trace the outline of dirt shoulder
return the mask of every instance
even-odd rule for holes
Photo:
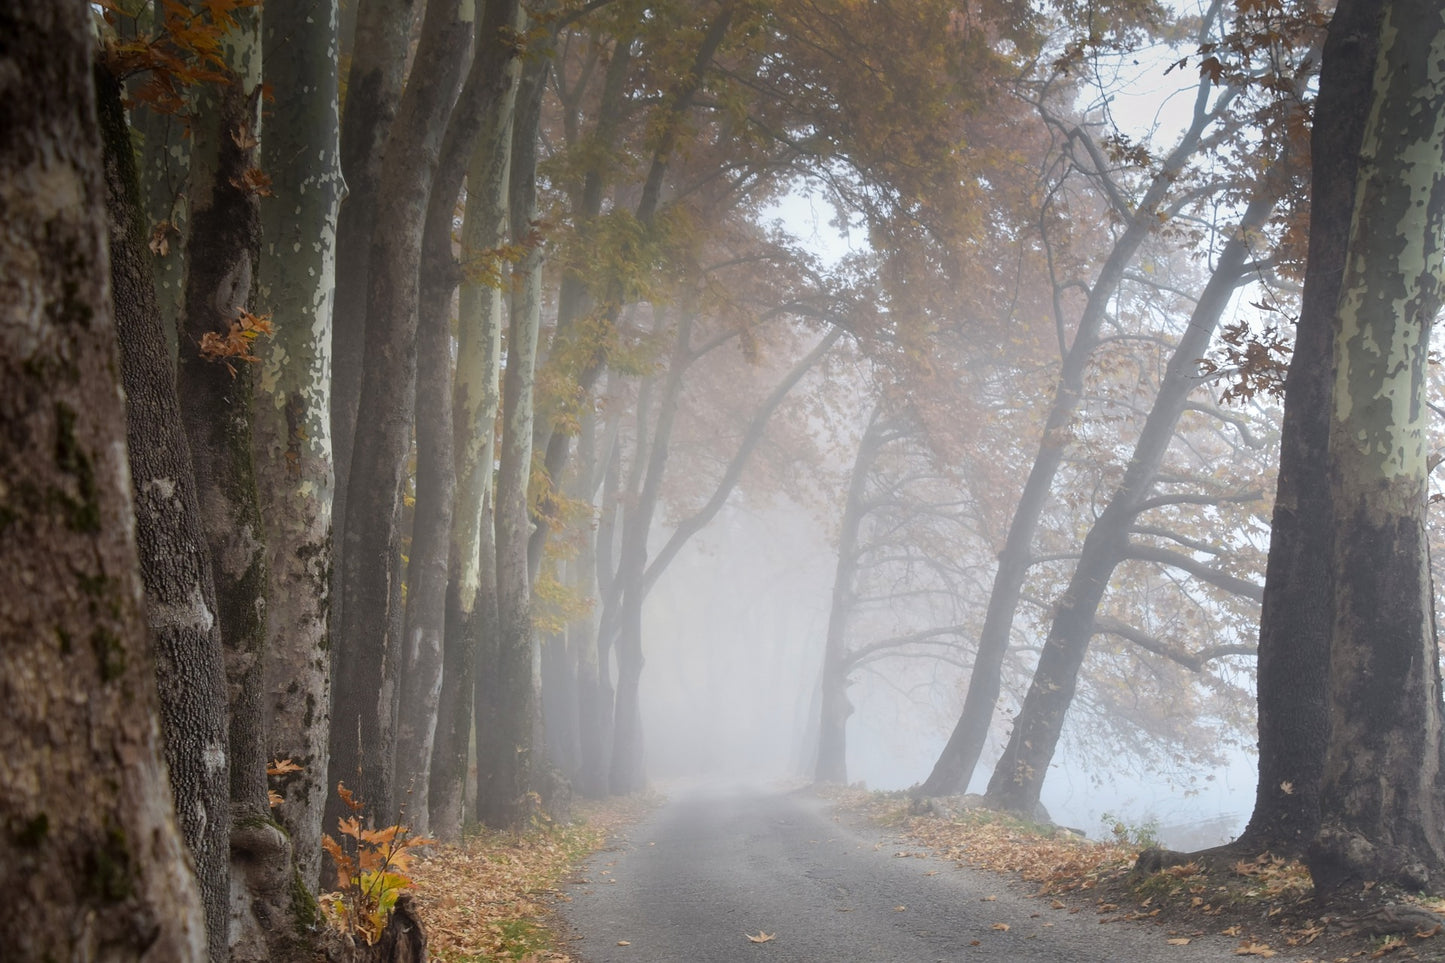
[[[856,789],[819,790],[842,815],[903,833],[936,858],[1011,876],[1055,909],[1096,916],[1100,924],[1152,921],[1166,929],[1167,944],[1181,945],[1210,934],[1239,940],[1235,955],[1331,963],[1376,959],[1445,961],[1445,934],[1432,918],[1445,910],[1445,902],[1369,889],[1338,905],[1323,907],[1316,902],[1308,873],[1300,863],[1269,857],[1218,866],[1189,861],[1146,874],[1134,871],[1140,847],[1121,841],[1093,842],[1067,830],[1025,823],[1013,817],[971,805],[971,799],[914,800],[905,793],[870,793]]]

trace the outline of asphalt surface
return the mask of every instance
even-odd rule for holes
[[[790,793],[757,788],[712,786],[670,792],[670,801],[630,831],[625,842],[594,857],[564,888],[570,900],[560,907],[572,954],[590,963],[908,963],[1015,961],[1232,961],[1238,941],[1220,937],[1197,938],[1182,946],[1167,945],[1165,930],[1150,923],[1099,923],[1097,914],[1053,909],[1049,900],[1031,898],[1006,878],[926,856],[915,843],[835,820],[825,803],[805,792]],[[767,942],[749,942],[748,936],[773,935]]]

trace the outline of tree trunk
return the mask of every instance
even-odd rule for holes
[[[614,591],[621,590],[617,637],[618,674],[609,788],[613,794],[623,795],[643,790],[646,784],[640,702],[640,678],[645,660],[642,651],[642,610],[646,592],[644,581],[651,522],[655,514],[666,469],[675,418],[690,357],[691,314],[684,314],[675,334],[675,343],[645,451],[636,456],[644,462],[640,488],[625,508]],[[647,407],[639,409],[638,432],[646,432]]]
[[[260,92],[261,53],[257,10],[238,11],[237,24],[221,41],[228,81],[200,90],[193,128],[185,324],[181,340],[177,386],[196,477],[201,516],[209,548],[229,687],[232,826],[230,943],[232,961],[282,961],[304,953],[304,937],[293,900],[294,875],[288,839],[272,820],[267,794],[268,737],[263,677],[268,575],[263,523],[259,505],[252,446],[253,369],[241,359],[211,360],[201,354],[206,335],[224,336],[251,304],[251,288],[259,253],[258,196],[246,188],[247,174],[254,166]]]
[[[497,124],[496,108],[514,73],[511,66],[520,59],[509,40],[517,28],[518,2],[490,3],[477,21],[475,57],[449,121],[430,201],[424,238],[419,302],[417,407],[425,416],[417,421],[417,496],[408,580],[407,627],[403,637],[402,705],[398,721],[397,783],[410,793],[409,820],[418,831],[428,831],[430,775],[442,677],[453,518],[457,479],[454,444],[451,307],[462,274],[452,250],[454,212],[475,143],[482,132],[493,133]]]
[[[199,960],[207,954],[204,913],[170,800],[158,727],[154,665],[145,629],[124,446],[126,428],[106,276],[105,198],[90,59],[94,49],[88,4],[71,0],[20,0],[0,13],[0,72],[8,81],[0,113],[0,289],[0,479],[0,639],[0,699],[6,707],[6,725],[0,728],[0,825],[0,879],[10,902],[0,922],[0,946],[17,960],[110,959]]]
[[[1130,527],[1152,485],[1190,394],[1200,383],[1197,360],[1204,355],[1217,324],[1244,275],[1251,239],[1267,220],[1275,204],[1272,186],[1265,186],[1248,207],[1220,256],[1214,272],[1199,298],[1185,332],[1171,356],[1157,395],[1118,487],[1088,533],[1068,586],[1055,606],[1054,617],[1028,691],[1005,748],[989,782],[985,795],[995,807],[1026,813],[1034,811],[1069,708],[1094,628],[1094,620],[1115,568],[1127,555]]]
[[[525,65],[517,96],[511,161],[510,220],[512,243],[525,245],[528,251],[514,269],[502,403],[503,424],[496,501],[496,569],[498,627],[493,657],[478,672],[489,674],[490,705],[478,707],[478,820],[495,828],[519,828],[529,814],[528,797],[534,790],[540,762],[536,757],[541,748],[539,651],[532,622],[528,554],[530,522],[528,492],[531,470],[535,365],[541,317],[542,248],[530,240],[537,216],[536,168],[541,101],[550,62],[541,56]],[[482,713],[491,713],[492,731],[481,731]]]
[[[881,409],[875,406],[858,446],[841,521],[834,581],[825,643],[819,703],[819,724],[814,782],[846,784],[846,723],[854,709],[847,695],[850,668],[847,649],[847,623],[855,596],[861,526],[866,510],[864,502],[868,476],[879,450],[884,423]]]
[[[361,393],[363,354],[366,343],[371,249],[378,208],[383,161],[401,93],[418,0],[356,0],[344,112],[340,134],[340,158],[347,194],[339,210],[336,234],[336,286],[332,357],[332,433],[335,461],[336,502],[334,518],[341,521]]]
[[[219,963],[228,957],[230,795],[225,674],[220,629],[215,616],[215,597],[188,446],[177,401],[171,351],[164,334],[153,281],[145,215],[118,82],[103,68],[96,73],[105,159],[111,279],[126,401],[126,435],[147,616],[155,646],[160,715],[167,767],[181,831],[193,859],[205,913],[209,958]]]
[[[1142,243],[1161,223],[1160,213],[1171,188],[1196,149],[1213,117],[1208,108],[1214,85],[1205,77],[1197,90],[1192,123],[1154,177],[1095,280],[1060,368],[1059,383],[1044,426],[1037,454],[1009,527],[990,595],[960,719],[920,791],[929,795],[946,795],[966,790],[988,736],[1002,683],[1002,667],[1008,649],[1012,626],[1032,559],[1032,540],[1049,497],[1051,486],[1069,445],[1073,418],[1082,395],[1085,369],[1124,273]],[[1218,13],[1218,3],[1212,5],[1210,20]]]
[[[263,247],[258,275],[258,302],[277,321],[274,336],[260,347],[259,391],[253,438],[271,584],[264,674],[270,723],[268,758],[293,761],[302,771],[280,776],[272,786],[283,799],[274,812],[290,837],[298,871],[312,892],[320,886],[322,815],[325,802],[330,703],[328,611],[331,571],[333,470],[330,431],[330,379],[337,209],[344,189],[339,165],[337,104],[338,13],[336,0],[293,0],[265,12],[263,47],[266,78],[277,98],[266,113],[261,166],[271,178],[272,196],[261,199]]]
[[[1259,774],[1255,806],[1249,822],[1235,847],[1249,853],[1269,851],[1282,855],[1302,855],[1318,828],[1320,779],[1328,736],[1328,655],[1333,616],[1332,587],[1333,522],[1328,486],[1319,483],[1327,474],[1333,352],[1333,317],[1338,301],[1355,192],[1359,146],[1370,100],[1382,0],[1355,0],[1337,6],[1324,49],[1315,116],[1326,120],[1312,128],[1312,179],[1308,266],[1292,358],[1286,379],[1278,473],[1261,618],[1257,665]]]
[[[1380,34],[1370,114],[1364,131],[1354,213],[1335,326],[1335,377],[1330,438],[1330,479],[1334,510],[1335,617],[1330,660],[1330,736],[1321,791],[1321,827],[1307,858],[1318,892],[1328,894],[1369,881],[1391,882],[1415,890],[1445,892],[1445,797],[1442,792],[1442,703],[1426,536],[1426,371],[1431,324],[1441,300],[1445,261],[1440,239],[1445,228],[1445,74],[1445,10],[1431,0],[1387,0]]]
[[[452,839],[461,831],[481,632],[495,623],[494,615],[480,616],[484,597],[489,614],[495,611],[495,549],[491,499],[501,358],[502,301],[499,278],[483,277],[481,267],[496,268],[496,250],[505,244],[512,124],[520,62],[495,29],[484,26],[478,37],[477,59],[488,65],[484,112],[467,176],[467,205],[462,234],[463,277],[459,300],[456,376],[452,396],[456,493],[450,540],[442,680],[430,783],[431,826],[433,833]],[[511,2],[487,4],[486,21],[516,26],[520,4]]]
[[[399,596],[402,487],[413,426],[419,268],[425,215],[445,129],[473,29],[466,0],[432,0],[427,9],[416,61],[387,144],[370,256],[368,309],[361,397],[366,400],[365,431],[356,431],[345,499],[340,566],[340,614],[332,636],[335,662],[329,785],[353,781],[368,815],[385,825],[395,821],[398,807],[393,785],[400,640],[392,628],[400,613],[393,605]],[[326,822],[343,817],[343,806],[334,791],[328,799]]]

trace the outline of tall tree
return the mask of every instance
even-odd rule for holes
[[[1278,473],[1260,624],[1257,667],[1259,774],[1254,811],[1235,847],[1248,851],[1302,854],[1318,828],[1320,783],[1328,731],[1327,699],[1329,644],[1333,618],[1333,519],[1328,487],[1319,481],[1327,475],[1333,362],[1333,317],[1338,301],[1354,202],[1360,141],[1368,113],[1382,0],[1355,0],[1337,6],[1324,48],[1311,143],[1311,189],[1308,264],[1292,356],[1286,378]]]
[[[172,349],[165,336],[152,275],[147,223],[118,80],[103,66],[96,70],[100,123],[104,144],[111,279],[126,405],[126,442],[135,502],[136,534],[148,620],[155,647],[160,715],[167,767],[181,830],[192,857],[205,909],[209,957],[213,962],[227,959],[230,891],[229,852],[231,817],[225,669],[209,557],[202,527],[191,458],[176,395]]]
[[[1191,393],[1202,383],[1196,362],[1204,355],[1218,322],[1237,289],[1250,275],[1248,261],[1254,241],[1276,203],[1276,190],[1271,184],[1251,202],[1233,231],[1172,355],[1164,377],[1117,488],[1088,531],[1066,590],[1061,594],[1033,678],[1002,755],[989,782],[986,797],[998,807],[1031,813],[1036,804],[1076,689],[1079,673],[1095,627],[1095,618],[1116,568],[1125,558],[1142,554],[1131,546],[1130,529],[1140,515],[1152,507],[1149,500],[1165,454]],[[1195,568],[1196,572],[1224,582],[1231,577]]]
[[[497,130],[497,106],[506,103],[513,63],[519,61],[518,1],[488,3],[476,22],[476,48],[469,73],[454,107],[442,145],[426,218],[419,283],[417,351],[417,448],[416,499],[407,584],[406,625],[402,642],[401,699],[397,736],[397,785],[409,791],[408,820],[418,831],[429,831],[431,773],[443,672],[445,630],[457,480],[454,447],[452,302],[462,276],[453,249],[453,223],[458,199],[478,135]],[[486,466],[467,466],[473,474]]]
[[[204,959],[207,944],[203,910],[171,805],[156,715],[154,667],[145,628],[124,454],[125,425],[108,291],[101,150],[97,135],[90,5],[76,0],[22,0],[0,12],[0,71],[8,92],[0,108],[0,288],[0,425],[0,478],[0,692],[8,716],[0,740],[5,775],[0,780],[0,881],[11,895],[11,910],[0,924],[0,944],[22,959],[148,958],[175,961]]]
[[[1176,202],[1173,198],[1174,186],[1210,128],[1224,117],[1232,92],[1217,96],[1209,77],[1202,77],[1197,88],[1190,123],[1135,202],[1124,202],[1113,184],[1104,187],[1124,225],[1088,290],[1087,302],[1074,327],[1072,340],[1064,344],[1064,318],[1058,318],[1062,354],[1057,387],[1043,429],[1037,453],[1000,551],[997,569],[960,718],[921,790],[928,794],[949,794],[966,788],[987,739],[1002,682],[1002,668],[1013,623],[1033,557],[1033,541],[1053,483],[1069,445],[1071,424],[1083,394],[1085,373],[1115,292],[1143,242],[1156,231]],[[1200,32],[1202,43],[1221,12],[1220,2],[1211,3]],[[1107,178],[1096,147],[1089,151],[1095,177]],[[1069,136],[1091,146],[1088,132],[1076,128]]]
[[[402,486],[413,425],[419,266],[426,211],[442,141],[474,30],[471,0],[438,0],[428,4],[414,68],[386,145],[369,264],[365,350],[360,397],[366,399],[365,430],[356,430],[341,524],[338,622],[333,627],[334,678],[329,785],[353,780],[370,815],[393,823],[397,805],[393,783],[395,723],[398,697],[400,566]],[[327,809],[327,820],[345,815],[344,807],[333,790]]]
[[[503,36],[482,34],[476,56],[486,59],[492,88],[467,175],[467,202],[461,238],[463,269],[459,296],[456,368],[452,398],[456,494],[449,548],[442,683],[438,696],[437,731],[431,770],[430,811],[432,831],[446,839],[460,834],[481,639],[496,634],[496,557],[492,499],[497,416],[499,408],[503,313],[501,252],[507,242],[508,200],[513,114],[521,68],[520,57],[504,56],[510,49]],[[488,19],[509,7],[515,21],[518,3],[488,4]]]
[[[267,84],[277,95],[266,114],[260,166],[271,180],[270,194],[261,199],[262,252],[258,269],[257,303],[276,320],[274,335],[259,347],[259,392],[253,429],[259,497],[265,523],[270,581],[264,675],[269,719],[269,758],[292,761],[301,770],[282,774],[272,785],[282,799],[274,811],[290,837],[299,871],[312,891],[320,886],[320,839],[325,798],[330,699],[330,647],[328,621],[331,567],[333,469],[330,428],[330,379],[337,209],[343,193],[338,146],[338,13],[336,0],[298,0],[269,7],[264,15],[263,56]]]
[[[1334,625],[1330,650],[1330,734],[1321,789],[1321,826],[1307,858],[1317,889],[1326,894],[1375,879],[1435,892],[1445,891],[1445,731],[1426,535],[1426,371],[1431,324],[1445,294],[1445,83],[1445,8],[1424,0],[1387,0],[1381,22],[1369,116],[1363,132],[1352,225],[1334,326],[1335,378],[1330,431],[1330,488],[1334,511]]]
[[[526,248],[523,256],[514,266],[501,405],[502,426],[495,508],[497,623],[495,639],[487,643],[479,673],[477,816],[487,826],[514,828],[523,824],[541,765],[540,699],[537,643],[533,622],[528,548],[531,526],[528,493],[531,476],[536,358],[541,326],[543,249],[534,236],[538,216],[537,185],[538,136],[543,95],[551,59],[538,57],[525,64],[516,96],[509,181],[509,227],[512,243]]]

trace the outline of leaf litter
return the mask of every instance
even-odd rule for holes
[[[1150,922],[1165,928],[1164,947],[1186,946],[1206,933],[1236,938],[1235,956],[1299,960],[1303,963],[1344,963],[1387,956],[1397,959],[1445,961],[1441,926],[1413,925],[1385,937],[1371,922],[1383,916],[1389,922],[1427,918],[1429,913],[1445,914],[1445,900],[1434,901],[1401,892],[1381,911],[1353,913],[1316,904],[1308,871],[1300,862],[1266,855],[1225,865],[1185,862],[1145,874],[1134,869],[1142,847],[1116,840],[1093,841],[1065,828],[1033,823],[953,799],[924,804],[905,793],[884,793],[855,789],[827,788],[818,790],[842,814],[862,817],[874,825],[898,831],[928,851],[901,855],[949,860],[956,865],[1008,875],[1030,884],[1033,896],[1047,898],[1051,907],[1075,913],[1092,908],[1101,923]],[[1168,949],[1161,947],[1160,959],[1167,959]]]
[[[410,866],[421,918],[426,928],[430,956],[441,963],[481,960],[515,960],[521,963],[575,963],[574,958],[557,947],[558,940],[552,927],[555,904],[567,900],[559,886],[578,865],[658,804],[656,796],[631,796],[575,805],[580,819],[568,825],[545,824],[524,835],[489,832],[467,835],[459,845],[437,845]]]

